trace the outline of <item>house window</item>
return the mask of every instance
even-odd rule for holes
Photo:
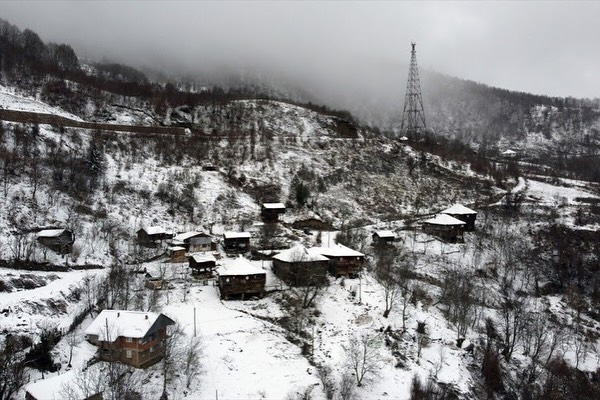
[[[126,337],[126,342],[131,343],[132,342],[132,338],[130,337]]]
[[[151,346],[149,350],[151,353],[154,352],[154,346],[153,346],[152,347]]]
[[[132,351],[130,350],[126,350],[126,358],[131,359],[132,357]]]

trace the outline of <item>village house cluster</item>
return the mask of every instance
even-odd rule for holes
[[[137,245],[162,251],[163,263],[187,265],[190,279],[204,285],[212,283],[218,290],[222,300],[261,298],[267,294],[267,271],[246,257],[256,248],[252,244],[253,237],[250,232],[238,232],[228,231],[216,236],[200,231],[173,233],[159,226],[148,226],[137,230]],[[116,361],[138,368],[145,368],[160,361],[164,354],[164,341],[168,333],[168,327],[176,323],[167,316],[160,313],[122,310],[103,310],[85,331],[86,339],[98,347],[98,359]],[[272,273],[287,286],[310,286],[326,284],[327,276],[355,278],[361,273],[365,262],[365,254],[338,243],[309,247],[297,243],[286,249],[254,252],[262,257],[272,261]],[[422,222],[422,231],[445,241],[462,242],[464,232],[474,230],[477,212],[460,204],[456,204]],[[41,230],[38,234],[38,241],[59,254],[64,254],[70,251],[75,239],[73,232],[63,228]],[[264,203],[261,207],[261,217],[265,224],[278,224],[286,210],[282,203]],[[393,230],[375,230],[371,237],[373,246],[391,246],[397,238]],[[147,274],[144,287],[153,290],[163,290],[169,286],[163,277],[154,277]],[[38,389],[35,383],[28,392],[29,400],[38,399],[33,393]]]

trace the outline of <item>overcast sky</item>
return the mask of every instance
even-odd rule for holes
[[[600,1],[568,2],[553,1],[475,2],[289,2],[128,1],[106,1],[56,2],[48,1],[0,1],[0,16],[21,27],[33,29],[45,40],[72,44],[78,54],[98,59],[107,58],[136,65],[158,66],[179,72],[246,71],[278,76],[310,86],[325,86],[331,91],[341,90],[363,96],[377,96],[377,92],[365,88],[385,86],[403,91],[406,83],[405,67],[410,57],[410,41],[417,41],[418,65],[451,75],[509,89],[559,96],[600,97]]]

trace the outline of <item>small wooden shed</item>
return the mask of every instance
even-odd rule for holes
[[[446,214],[439,214],[435,217],[423,222],[423,230],[427,233],[434,235],[446,240],[453,241],[463,241],[463,229],[465,222]]]
[[[372,235],[373,245],[379,245],[388,244],[394,242],[395,238],[395,235],[393,231],[389,230],[378,230],[380,231],[375,231]]]
[[[199,254],[194,254],[188,257],[189,262],[189,266],[192,271],[192,275],[195,277],[204,279],[211,278],[216,267],[216,258],[212,254],[208,253],[203,253]]]
[[[248,251],[250,248],[250,240],[251,234],[248,232],[225,232],[223,235],[223,244],[224,250],[228,253],[242,253]]]
[[[278,222],[281,215],[285,213],[286,209],[285,204],[278,202],[274,203],[263,203],[261,209],[261,214],[263,221],[267,223],[271,223]]]
[[[186,251],[185,247],[179,246],[171,246],[167,248],[167,249],[171,263],[178,263],[185,262],[186,260]]]
[[[477,212],[460,204],[455,204],[442,212],[442,214],[446,214],[451,216],[466,223],[463,227],[465,231],[475,231],[475,223],[477,215]]]
[[[240,256],[239,258],[226,260],[223,265],[217,268],[218,282],[221,298],[227,300],[231,298],[240,298],[243,300],[253,296],[263,297],[265,293],[266,273],[262,268],[254,265],[248,260]]]
[[[273,272],[281,279],[290,285],[295,286],[308,286],[323,283],[326,279],[330,259],[317,253],[309,252],[303,245],[298,245],[283,251],[272,257],[273,261]]]
[[[41,244],[47,247],[58,254],[67,254],[71,253],[73,244],[75,240],[75,236],[71,230],[62,228],[57,229],[47,229],[39,231],[37,235],[37,241]]]
[[[145,282],[144,286],[149,289],[154,290],[158,290],[163,289],[163,280],[159,277],[146,276]]]

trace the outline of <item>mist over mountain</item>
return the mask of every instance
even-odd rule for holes
[[[314,16],[301,13],[300,3],[247,3],[239,8],[201,3],[206,15],[186,14],[188,3],[148,3],[145,11],[132,2],[104,3],[53,3],[43,21],[40,32],[0,21],[0,400],[62,398],[202,398],[292,400],[373,399],[600,399],[600,105],[597,100],[545,96],[518,91],[518,79],[506,90],[436,72],[441,62],[419,61],[428,130],[414,134],[399,131],[409,51],[382,58],[394,36],[374,42],[373,25],[361,23],[377,14],[360,2],[341,9],[329,2]],[[466,8],[441,8],[458,23],[451,30],[438,9],[426,4],[433,21],[418,28],[445,39],[437,48],[452,75],[453,39],[476,39],[492,30]],[[393,2],[381,26],[420,16],[413,11],[399,17]],[[82,33],[77,42],[57,38],[76,24]],[[427,61],[432,48],[418,39],[417,54]],[[200,25],[209,34],[191,38],[188,22]],[[273,20],[286,25],[280,36],[273,36]],[[331,24],[295,26],[297,18]],[[49,23],[59,13],[64,24]],[[524,15],[508,19],[522,24]]]

